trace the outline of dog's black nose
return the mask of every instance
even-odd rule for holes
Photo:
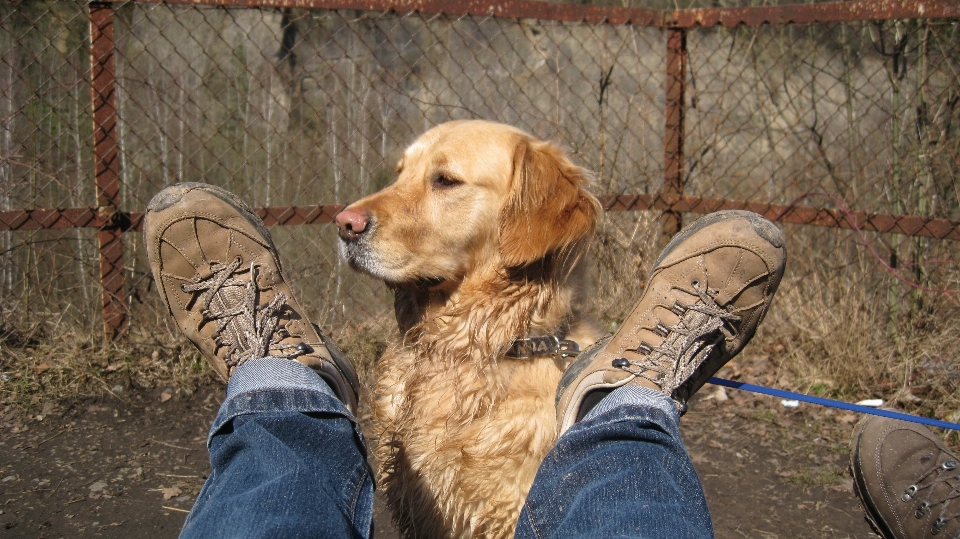
[[[354,209],[347,207],[337,214],[335,218],[339,231],[340,238],[346,241],[357,241],[360,237],[367,229],[369,223],[369,219],[366,213],[360,209]]]

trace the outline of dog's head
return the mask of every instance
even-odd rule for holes
[[[571,162],[557,146],[537,140],[516,128],[486,121],[458,121],[440,125],[424,133],[404,153],[397,167],[398,178],[392,185],[345,208],[336,218],[339,231],[341,252],[352,267],[395,285],[427,283],[461,279],[480,268],[513,268],[527,266],[550,255],[565,253],[593,232],[600,209],[597,200],[584,189],[589,175]]]

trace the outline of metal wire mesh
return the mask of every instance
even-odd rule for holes
[[[92,181],[92,128],[90,106],[88,17],[83,6],[75,3],[27,3],[22,5],[0,7],[0,151],[0,209],[86,207],[95,205],[94,185]],[[79,321],[99,318],[96,231],[74,229],[57,231],[0,232],[0,309],[4,327],[10,320],[30,325],[38,323],[70,329]]]
[[[960,201],[957,196],[960,114],[960,25],[955,21],[916,20],[702,30],[689,32],[690,73],[687,136],[687,194],[867,211],[956,220],[960,214]],[[956,242],[869,233],[839,233],[834,230],[804,228],[792,234],[802,255],[791,260],[791,272],[802,279],[796,285],[808,289],[811,282],[832,283],[836,290],[864,290],[870,309],[895,317],[912,313],[956,284]],[[917,295],[925,288],[935,290],[924,299]],[[834,303],[842,305],[842,294]]]
[[[200,181],[225,186],[257,208],[343,204],[387,185],[402,148],[430,126],[452,119],[483,118],[512,124],[568,147],[575,161],[596,172],[596,194],[656,196],[665,182],[667,28],[509,18],[287,8],[261,8],[125,3],[113,7],[117,159],[120,179],[119,211],[133,219],[155,192],[177,181]],[[687,29],[682,195],[727,201],[782,204],[959,220],[960,26],[954,19],[702,28]],[[0,7],[0,196],[0,210],[96,208],[90,54],[89,7],[75,3],[23,1]],[[791,263],[788,279],[797,299],[784,301],[783,313],[804,312],[804,300],[828,309],[856,300],[852,308],[877,314],[877,320],[940,315],[955,304],[956,241],[789,224]],[[101,325],[98,243],[94,229],[23,231],[9,224],[0,234],[0,299],[5,327],[32,324],[90,332]],[[381,284],[348,270],[337,257],[335,230],[329,225],[307,224],[272,227],[289,278],[321,326],[334,330],[393,327],[389,294]],[[596,297],[592,310],[614,325],[629,306],[657,254],[659,212],[609,213],[594,248]],[[162,314],[137,233],[123,234],[125,297],[135,335],[171,331]]]
[[[481,117],[517,125],[543,138],[561,141],[579,162],[598,172],[598,192],[653,191],[661,178],[663,64],[662,31],[654,28],[504,19],[287,9],[255,9],[129,4],[116,8],[114,27],[121,211],[142,211],[150,197],[166,185],[184,180],[219,184],[243,196],[253,207],[343,203],[387,185],[402,148],[428,127],[447,120]],[[34,51],[51,49],[18,39],[16,24],[41,37],[71,32],[80,66],[68,88],[75,89],[73,120],[87,130],[73,133],[86,145],[46,165],[36,156],[34,166],[59,172],[81,156],[87,164],[75,190],[86,195],[85,201],[37,197],[38,187],[56,192],[22,170],[11,182],[22,195],[4,208],[94,206],[90,163],[89,71],[83,43],[87,36],[83,9],[75,7],[68,20],[78,24],[56,31],[39,17],[51,18],[58,9],[46,3],[24,3],[7,9],[4,27],[7,54],[29,57],[39,71],[65,63],[62,53],[48,58]],[[309,224],[301,230],[274,229],[289,275],[302,294],[329,306],[316,314],[327,325],[338,328],[346,320],[389,320],[387,295],[379,284],[353,274],[337,258],[332,228]],[[127,281],[133,328],[155,325],[157,304],[151,297],[149,275],[136,237],[127,235]],[[30,76],[12,59],[4,64],[16,84]],[[6,289],[9,296],[17,288],[45,289],[40,283]],[[17,23],[33,10],[39,14],[30,23]],[[23,107],[10,105],[20,121]],[[36,99],[23,87],[24,99]]]
[[[960,37],[957,23],[923,20],[802,26],[764,27],[692,31],[689,38],[690,70],[688,140],[689,193],[720,198],[756,199],[788,204],[803,196],[820,196],[820,200],[804,200],[806,204],[831,205],[826,193],[854,208],[867,211],[955,219],[959,216],[955,190],[960,146],[956,134]]]
[[[623,191],[659,181],[662,132],[662,58],[660,30],[652,29],[483,18],[260,9],[189,8],[155,5],[130,5],[118,11],[118,78],[125,181],[124,204],[131,210],[143,208],[144,198],[169,182],[199,179],[232,187],[254,204],[270,206],[312,201],[343,202],[387,183],[402,147],[430,126],[448,120],[482,117],[516,125],[543,137],[562,140],[579,160],[589,163],[607,180],[603,190]]]

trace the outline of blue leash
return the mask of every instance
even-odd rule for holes
[[[930,426],[960,431],[960,424],[926,418],[904,413],[858,405],[836,400],[802,394],[724,379],[715,377],[711,377],[707,382],[718,385],[788,399],[793,399],[823,406],[832,407],[855,412],[869,414],[912,422]]]

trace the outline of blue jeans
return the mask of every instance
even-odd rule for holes
[[[372,537],[373,485],[363,438],[355,420],[322,380],[307,367],[294,361],[266,358],[245,362],[234,373],[208,439],[212,470],[184,526],[180,538]],[[677,412],[671,400],[659,392],[633,386],[615,389],[581,421],[563,435],[541,465],[517,525],[517,538],[606,537],[679,538],[714,537],[702,487],[679,435]]]

